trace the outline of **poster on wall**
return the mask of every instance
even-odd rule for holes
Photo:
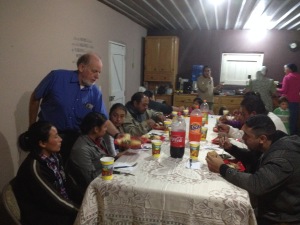
[[[78,58],[82,55],[88,52],[94,51],[93,50],[94,48],[92,40],[88,39],[90,38],[82,37],[74,37],[72,41],[72,47],[71,51],[72,51],[74,57],[73,58],[72,63],[74,63],[76,64]]]

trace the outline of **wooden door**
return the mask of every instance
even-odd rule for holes
[[[158,63],[159,72],[163,74],[172,74],[172,73],[174,70],[174,53],[175,51],[174,46],[174,39],[171,37],[162,37],[164,38],[160,38],[159,49],[159,59],[160,59]]]
[[[159,52],[159,38],[146,38],[145,45],[145,74],[154,74],[158,72]]]
[[[109,101],[110,107],[115,103],[120,103],[125,104],[125,60],[126,46],[122,44],[114,42],[109,42],[109,55],[110,53],[109,62],[110,68],[109,72],[110,90],[109,88],[110,94]]]

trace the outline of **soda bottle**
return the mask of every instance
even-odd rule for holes
[[[185,119],[182,117],[180,112],[178,112],[178,115],[176,119],[172,121],[171,130],[170,149],[170,153],[171,157],[176,158],[182,158],[184,154],[185,148],[185,142],[186,130],[186,126]]]
[[[209,106],[207,102],[206,101],[205,99],[204,102],[200,105],[200,109],[202,114],[202,121],[204,124],[208,124],[208,120]]]
[[[202,114],[200,108],[199,110],[199,106],[195,106],[197,107],[191,112],[190,117],[189,134],[189,141],[193,141],[200,142],[201,136],[202,117]]]

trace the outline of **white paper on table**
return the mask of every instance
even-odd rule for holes
[[[203,164],[199,161],[192,160],[191,164],[190,161],[187,161],[186,166],[186,168],[193,169],[200,169],[200,168],[202,165]]]

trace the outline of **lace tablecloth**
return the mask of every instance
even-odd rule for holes
[[[162,153],[159,159],[154,159],[151,154],[151,150],[137,150],[136,156],[122,156],[117,162],[139,162],[130,172],[135,176],[129,176],[114,174],[112,181],[105,181],[98,177],[90,184],[87,190],[81,207],[76,219],[75,224],[87,225],[98,224],[121,225],[125,224],[148,225],[166,224],[179,225],[211,225],[226,224],[231,225],[256,224],[254,213],[252,209],[247,191],[237,187],[224,180],[220,175],[209,172],[205,161],[205,157],[209,148],[205,143],[201,143],[201,149],[199,157],[199,161],[201,165],[199,169],[193,169],[189,168],[189,148],[185,148],[185,154],[183,159],[175,159],[171,158],[169,153],[170,149],[168,142],[164,142],[162,146]]]

